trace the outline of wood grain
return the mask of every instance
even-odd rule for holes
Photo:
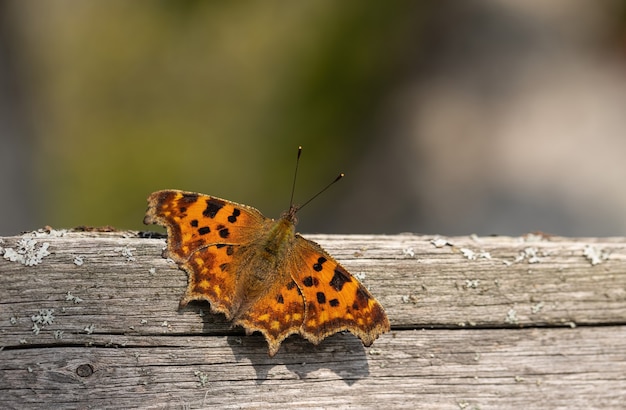
[[[52,231],[0,238],[3,256],[20,249],[20,240],[33,239],[35,251],[47,242],[49,253],[34,267],[0,258],[0,392],[4,407],[117,408],[199,408],[203,407],[240,408],[288,407],[297,408],[482,408],[622,408],[626,398],[626,238],[567,238],[530,235],[523,237],[442,237],[410,235],[376,236],[357,235],[341,236],[306,235],[331,252],[347,269],[358,276],[386,308],[393,330],[365,349],[352,334],[337,334],[316,347],[294,335],[284,342],[277,356],[270,359],[261,335],[244,336],[240,328],[232,328],[220,316],[209,315],[207,304],[193,304],[180,311],[177,304],[186,286],[186,274],[161,256],[165,239],[140,237],[136,232],[84,232]]]

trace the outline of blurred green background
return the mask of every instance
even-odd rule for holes
[[[0,234],[12,234],[45,226],[112,225],[121,229],[146,229],[141,223],[150,191],[173,188],[206,193],[253,206],[272,218],[288,207],[297,145],[304,147],[296,193],[300,203],[343,171],[348,176],[300,213],[300,232],[353,233],[419,232],[449,234],[519,234],[535,230],[572,235],[623,235],[626,231],[624,140],[626,126],[625,1],[569,2],[442,1],[340,2],[327,0],[294,2],[278,1],[215,2],[211,1],[31,0],[0,0],[0,171],[2,176]]]

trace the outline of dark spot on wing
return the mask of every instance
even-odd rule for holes
[[[365,304],[367,304],[370,297],[366,291],[360,286],[359,287],[356,292],[357,301],[360,303]]]
[[[228,228],[221,228],[223,229],[219,229],[219,235],[220,237],[225,239],[229,237],[230,234]]]
[[[356,299],[351,307],[355,310],[359,310],[368,306],[368,302],[370,298],[370,297],[366,290],[361,286],[359,286],[356,291]]]
[[[203,212],[203,215],[207,217],[214,218],[215,218],[216,215],[221,209],[225,204],[225,202],[214,198],[211,198],[206,200],[207,206]]]
[[[190,193],[186,193],[182,195],[182,196],[179,200],[179,206],[183,207],[187,207],[195,203],[198,199],[198,194]]]
[[[235,208],[233,211],[233,213],[228,217],[228,221],[232,223],[236,222],[237,218],[240,214],[241,213],[239,209]]]
[[[327,259],[323,257],[319,257],[316,263],[313,265],[313,269],[318,272],[322,270],[323,266],[322,266],[327,260]]]
[[[343,287],[346,282],[352,282],[347,272],[338,266],[334,271],[334,275],[329,284],[331,286],[337,291],[341,291]]]

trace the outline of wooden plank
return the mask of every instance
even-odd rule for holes
[[[380,408],[575,408],[623,408],[626,391],[626,329],[622,327],[607,327],[601,331],[593,327],[574,328],[494,329],[441,329],[421,331],[396,331],[378,341],[373,349],[365,349],[351,335],[336,335],[314,348],[298,338],[290,338],[275,359],[267,358],[265,343],[260,336],[238,337],[155,336],[150,338],[119,336],[100,337],[100,342],[112,342],[109,347],[59,346],[34,346],[28,349],[10,349],[2,352],[0,379],[3,406],[22,408],[26,405],[39,405],[81,408],[132,407],[155,408],[286,408]]]
[[[404,328],[474,326],[485,327],[590,324],[623,324],[626,317],[626,241],[619,239],[575,239],[553,238],[545,240],[499,237],[475,239],[464,237],[447,239],[455,246],[434,247],[432,237],[407,235],[387,236],[331,236],[311,235],[354,274],[358,275],[387,309],[393,326]],[[160,256],[165,239],[142,239],[131,233],[67,233],[63,236],[47,236],[36,238],[39,246],[48,242],[50,254],[39,265],[30,267],[0,259],[2,307],[23,326],[9,326],[0,337],[1,344],[10,345],[16,341],[7,340],[7,335],[30,338],[30,317],[40,309],[55,309],[56,315],[66,314],[77,315],[72,324],[95,325],[100,331],[112,333],[128,332],[132,325],[137,332],[160,334],[166,331],[185,332],[203,332],[204,322],[198,315],[201,304],[178,313],[178,302],[186,286],[186,274]],[[583,254],[587,247],[593,247],[598,254],[606,253],[607,258],[594,266]],[[5,238],[2,247],[14,249],[21,237]],[[470,260],[463,254],[462,249],[489,256]],[[66,300],[68,292],[84,301],[78,304]],[[218,318],[217,333],[226,329]],[[75,257],[82,257],[82,265],[74,264]],[[72,334],[75,328],[58,328]],[[161,326],[166,320],[169,326],[166,330]]]
[[[239,328],[232,329],[220,316],[209,315],[207,304],[193,304],[180,311],[177,304],[186,286],[186,274],[160,256],[165,240],[139,237],[136,232],[74,232],[53,230],[0,239],[0,369],[0,392],[8,407],[55,403],[62,407],[194,407],[214,405],[233,408],[293,404],[297,407],[380,407],[381,403],[394,407],[542,407],[620,407],[624,400],[626,365],[626,240],[622,238],[565,238],[530,235],[523,237],[467,237],[441,238],[412,235],[376,236],[360,235],[340,236],[306,235],[323,246],[366,284],[387,310],[393,330],[366,349],[350,334],[333,336],[316,347],[294,336],[287,340],[276,357],[270,359],[261,336],[245,337]],[[37,251],[42,261],[33,267],[9,260],[31,255],[36,262]]]

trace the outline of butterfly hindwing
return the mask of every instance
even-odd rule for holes
[[[188,274],[188,287],[180,303],[182,307],[194,300],[205,300],[209,302],[212,311],[224,313],[227,319],[231,319],[241,302],[237,296],[236,289],[237,285],[236,281],[237,275],[232,272],[232,256],[238,245],[211,245],[195,251],[181,266]]]
[[[269,355],[273,357],[279,349],[282,341],[291,334],[299,333],[304,319],[304,304],[302,295],[299,288],[290,277],[287,282],[278,286],[274,286],[270,291],[254,303],[235,323],[245,327],[247,334],[257,330],[263,334],[269,346]]]

